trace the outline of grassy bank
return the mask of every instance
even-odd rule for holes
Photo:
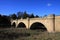
[[[60,40],[60,33],[49,33],[45,31],[46,32],[42,32],[39,30],[32,30],[19,28],[8,28],[4,29],[0,29],[0,40]]]

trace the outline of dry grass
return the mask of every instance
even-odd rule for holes
[[[20,28],[8,28],[4,29],[0,29],[0,40],[60,40],[60,33],[54,33],[42,32],[39,30],[32,30]]]

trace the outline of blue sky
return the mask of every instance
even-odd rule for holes
[[[34,13],[34,15],[39,15],[40,16],[52,14],[60,15],[60,0],[0,0],[0,14],[5,15],[9,15],[14,13],[18,13],[16,12],[21,11],[22,12],[27,11],[27,13],[32,14],[30,13]]]

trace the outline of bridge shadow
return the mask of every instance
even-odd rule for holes
[[[14,22],[12,25],[13,29],[14,28],[16,27],[16,23]]]
[[[22,22],[20,22],[17,27],[18,28],[26,28],[26,25]]]
[[[32,30],[38,30],[43,31],[47,31],[46,27],[41,23],[37,22],[36,22],[32,24],[30,28]]]

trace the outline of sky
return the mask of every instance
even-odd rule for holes
[[[0,0],[0,14],[5,15],[9,15],[15,13],[15,14],[20,11],[20,12],[24,12],[25,11],[30,14],[33,13],[35,15],[37,15],[42,16],[51,14],[60,15],[60,0]]]

